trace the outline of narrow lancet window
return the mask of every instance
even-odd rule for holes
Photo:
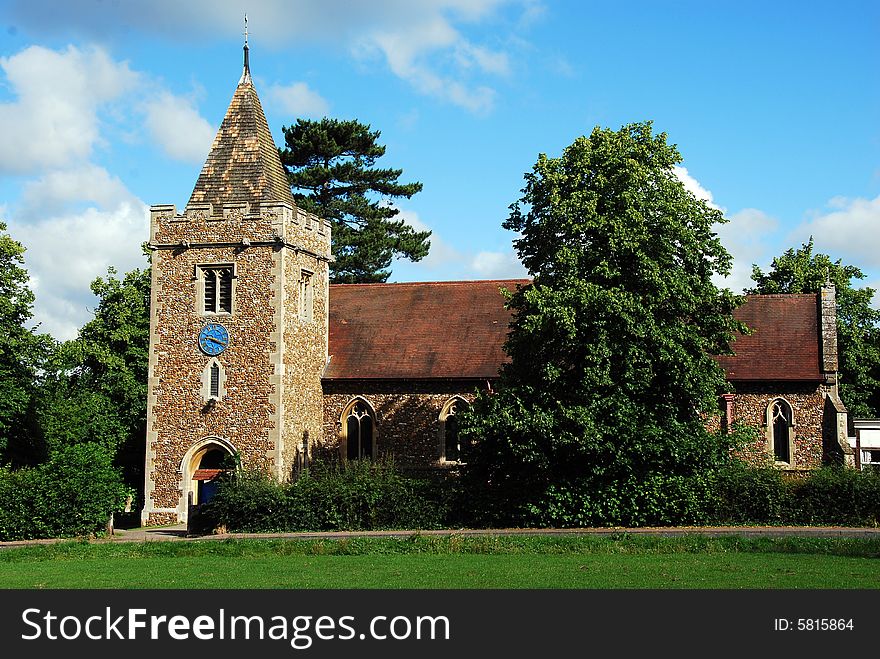
[[[791,463],[791,431],[793,426],[792,411],[790,406],[784,400],[778,399],[770,407],[769,429],[773,453],[775,461],[785,463]]]
[[[370,409],[364,401],[357,401],[350,409],[344,420],[346,452],[347,459],[375,458],[374,436],[374,421]]]

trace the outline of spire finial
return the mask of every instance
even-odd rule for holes
[[[244,53],[244,67],[242,76],[239,85],[250,81],[249,54],[248,35],[249,37],[247,13],[244,16],[244,45],[243,49]]]

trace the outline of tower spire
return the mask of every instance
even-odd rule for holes
[[[244,59],[243,72],[239,84],[251,83],[249,63],[248,26],[247,13],[244,16],[244,47],[243,45]]]

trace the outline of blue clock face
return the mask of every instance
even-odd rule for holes
[[[227,346],[229,342],[229,335],[227,330],[222,324],[216,323],[208,323],[201,331],[198,338],[199,348],[206,354],[212,356],[220,354]]]

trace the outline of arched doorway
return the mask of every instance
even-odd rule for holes
[[[218,476],[231,467],[236,452],[231,443],[219,437],[208,437],[199,441],[191,447],[184,457],[181,464],[181,500],[179,510],[180,521],[187,521],[190,506],[196,506],[208,502],[216,493]]]
[[[229,453],[219,448],[210,448],[201,456],[198,466],[193,473],[194,493],[193,501],[194,505],[198,505],[209,502],[214,496],[217,490],[218,478],[228,466]]]

